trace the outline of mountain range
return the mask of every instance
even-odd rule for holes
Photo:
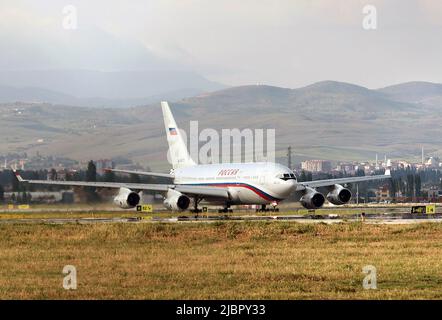
[[[381,157],[411,159],[420,157],[420,147],[424,147],[428,155],[442,155],[442,141],[439,137],[442,117],[442,84],[422,82],[410,82],[377,89],[371,89],[347,83],[332,81],[322,81],[305,87],[293,89],[262,85],[238,86],[199,94],[172,102],[171,106],[180,127],[188,131],[189,120],[198,120],[199,129],[210,128],[218,130],[225,128],[276,128],[276,146],[278,160],[283,164],[286,160],[286,148],[291,145],[296,161],[312,158],[336,160],[374,160],[376,153]],[[58,155],[80,160],[119,157],[125,157],[155,169],[167,169],[166,155],[167,147],[159,103],[152,103],[124,108],[106,108],[76,107],[58,103],[3,102],[0,106],[0,133],[4,138],[0,144],[0,154],[11,152],[22,152]],[[34,90],[34,94],[48,95],[58,99],[63,97],[54,92]],[[26,97],[26,91],[15,93],[19,97]]]
[[[153,103],[163,99],[178,100],[185,97],[190,97],[205,92],[225,88],[225,86],[208,80],[197,74],[189,71],[167,70],[133,71],[111,71],[73,70],[42,70],[24,71],[16,70],[12,71],[4,70],[0,73],[0,102],[42,102],[75,106],[98,107],[128,107]]]

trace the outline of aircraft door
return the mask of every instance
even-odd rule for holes
[[[262,172],[261,174],[260,172],[259,179],[259,184],[264,185],[266,184],[266,177],[267,173],[266,172]]]

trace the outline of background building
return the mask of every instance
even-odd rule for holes
[[[329,172],[332,170],[332,166],[331,161],[325,160],[306,160],[301,163],[301,168],[304,170],[312,172]]]
[[[97,174],[102,175],[105,173],[105,169],[110,168],[114,168],[114,164],[112,160],[108,159],[100,159],[95,162],[96,166],[96,170]]]

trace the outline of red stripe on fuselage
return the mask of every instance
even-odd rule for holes
[[[280,199],[270,196],[270,197],[266,195],[261,191],[258,188],[250,186],[250,185],[239,183],[238,184],[234,183],[228,184],[230,183],[209,183],[205,184],[200,184],[198,185],[203,185],[219,187],[242,187],[252,191],[262,198],[268,201],[271,201],[280,200]]]

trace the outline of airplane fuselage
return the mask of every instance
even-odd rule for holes
[[[273,163],[232,163],[215,164],[199,165],[177,169],[174,172],[174,183],[178,185],[194,185],[218,187],[228,188],[231,196],[230,204],[276,204],[283,200],[288,198],[295,189],[297,184],[296,179],[292,171],[288,168],[282,165]]]

